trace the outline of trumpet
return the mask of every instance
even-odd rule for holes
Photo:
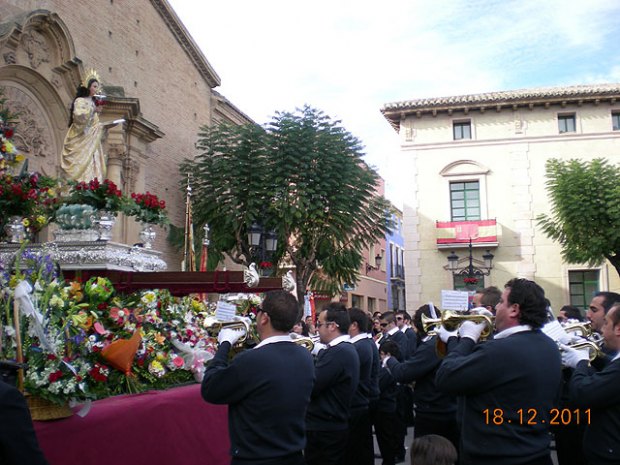
[[[426,333],[430,335],[436,334],[437,329],[442,326],[450,331],[457,330],[464,321],[473,321],[477,323],[485,323],[485,327],[481,334],[480,339],[482,340],[487,338],[492,334],[494,327],[494,318],[495,317],[483,314],[464,314],[447,310],[443,312],[441,317],[436,319],[427,317],[426,315],[422,315],[422,325]]]
[[[296,338],[292,338],[294,343],[301,346],[305,348],[310,352],[313,350],[315,345],[313,339],[310,337],[308,337],[301,336]]]
[[[589,358],[590,362],[594,360],[599,357],[603,356],[604,354],[599,344],[587,339],[579,340],[565,344],[567,346],[577,350],[588,349],[589,353]],[[562,350],[561,346],[559,350]]]
[[[579,336],[581,336],[585,338],[589,338],[598,333],[593,333],[591,326],[591,322],[580,322],[571,322],[566,324],[562,324],[562,328],[568,333],[575,333]]]
[[[209,318],[210,319],[205,319],[204,326],[209,334],[209,335],[213,337],[217,337],[220,331],[225,328],[239,330],[243,331],[243,335],[235,345],[241,345],[247,340],[251,330],[250,325],[247,321],[241,319],[239,320],[223,322],[215,319]]]

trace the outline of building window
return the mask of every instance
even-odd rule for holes
[[[599,291],[599,270],[575,270],[573,271],[569,271],[569,282],[570,304],[579,308],[587,309],[594,294]]]
[[[454,140],[471,139],[471,121],[463,121],[459,122],[453,122],[453,136]]]
[[[620,112],[614,112],[616,113],[612,113],[612,127],[614,131],[619,131],[620,129]]]
[[[480,207],[480,188],[479,181],[466,181],[462,182],[450,182],[451,221],[481,220]]]
[[[571,114],[558,115],[558,126],[560,134],[572,132],[576,132],[576,117],[574,113]]]
[[[377,309],[376,298],[368,297],[368,306],[367,310],[371,313],[374,313]]]
[[[351,296],[351,303],[352,307],[360,308],[361,310],[363,303],[363,297],[359,295],[353,294]]]

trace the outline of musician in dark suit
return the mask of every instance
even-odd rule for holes
[[[365,312],[358,308],[349,308],[349,315],[351,323],[348,331],[350,339],[358,354],[360,361],[360,379],[351,403],[351,413],[349,421],[349,436],[345,463],[352,465],[374,465],[374,448],[370,415],[370,403],[375,407],[379,397],[379,385],[378,380],[380,363],[378,350],[370,332],[370,326],[369,315]]]
[[[24,398],[17,388],[0,380],[0,465],[44,465],[48,464],[39,446],[28,407]]]
[[[492,340],[476,344],[486,324],[467,321],[461,324],[459,330],[460,340],[442,327],[438,334],[448,346],[448,353],[438,368],[435,381],[438,389],[448,394],[459,396],[460,460],[461,465],[551,465],[549,425],[552,411],[558,400],[561,384],[561,359],[557,344],[539,330],[548,319],[544,290],[531,280],[513,279],[506,284],[500,300],[496,307],[495,326],[497,332]]]
[[[609,364],[599,371],[589,365],[589,350],[577,350],[563,346],[562,356],[564,365],[575,369],[569,384],[569,391],[571,400],[580,410],[581,421],[588,423],[584,435],[583,448],[588,464],[605,465],[620,464],[620,399],[618,395],[618,389],[620,385],[620,305],[613,305],[605,315],[601,331],[606,347],[615,354]]]
[[[389,369],[396,380],[401,383],[416,383],[413,391],[416,419],[414,431],[414,436],[417,438],[425,435],[436,434],[446,437],[458,448],[458,429],[456,415],[456,397],[440,392],[435,385],[435,374],[442,360],[438,355],[436,349],[436,336],[429,336],[422,324],[422,315],[433,319],[429,305],[423,305],[417,311],[414,318],[414,324],[421,341],[414,355],[404,363],[400,363],[393,357],[388,356],[384,358],[383,362]]]
[[[289,334],[297,319],[298,309],[297,301],[290,293],[283,291],[270,291],[266,296],[256,315],[256,326],[261,342],[254,348],[240,353],[229,363],[229,351],[244,332],[228,328],[222,329],[217,337],[220,343],[218,351],[207,367],[202,384],[202,396],[207,402],[229,405],[229,430],[231,445],[232,465],[302,465],[304,461],[302,452],[306,444],[304,419],[314,381],[314,369],[312,357],[306,349],[294,343]]]
[[[404,361],[409,353],[409,347],[407,337],[397,326],[396,317],[395,313],[391,311],[386,311],[381,316],[381,328],[383,335],[381,342],[382,343],[388,340],[391,340],[398,344],[400,351],[399,361]]]
[[[344,462],[347,443],[351,402],[358,387],[360,372],[360,361],[355,347],[350,343],[348,332],[350,320],[346,307],[338,303],[331,303],[319,313],[317,327],[322,343],[328,345],[316,356],[315,367],[316,378],[306,416],[307,444],[304,454],[307,465],[338,465]]]
[[[397,408],[398,424],[397,426],[399,447],[397,448],[396,457],[397,463],[405,460],[405,450],[404,441],[407,434],[407,420],[411,415],[408,410],[413,408],[413,404],[408,402],[407,390],[411,391],[408,385],[398,384]],[[381,340],[381,344],[388,341],[393,341],[399,346],[400,356],[396,358],[401,362],[407,359],[409,353],[409,345],[406,334],[401,331],[397,324],[396,315],[393,311],[388,311],[381,314],[381,327],[384,335]]]

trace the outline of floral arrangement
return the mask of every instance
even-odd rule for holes
[[[463,280],[464,283],[467,284],[472,284],[474,285],[478,283],[478,278],[474,277],[465,277]]]
[[[136,217],[136,220],[146,223],[161,225],[167,224],[169,221],[165,210],[166,208],[165,200],[160,200],[157,196],[147,191],[145,194],[137,193],[132,193],[131,197],[133,201],[128,209],[128,214]]]
[[[49,221],[58,204],[58,200],[55,192],[57,183],[54,179],[34,173],[24,173],[14,176],[8,173],[0,174],[0,210],[3,214],[5,223],[11,215],[21,217],[24,225],[30,233],[35,233],[42,229]]]
[[[113,181],[106,179],[101,182],[95,178],[89,182],[79,181],[81,182],[70,181],[71,188],[67,202],[73,204],[82,204],[89,205],[99,210],[103,210],[115,213],[122,211],[127,201]]]
[[[40,317],[22,316],[20,320],[24,352],[28,366],[25,379],[26,391],[59,404],[71,399],[79,400],[97,399],[119,394],[166,387],[201,380],[207,362],[215,353],[217,341],[207,331],[205,321],[214,315],[215,307],[187,297],[179,299],[162,290],[143,291],[127,296],[118,295],[108,279],[101,277],[90,278],[85,284],[77,280],[65,282],[56,274],[56,268],[48,257],[24,250],[13,263],[0,271],[0,315],[3,330],[0,334],[0,358],[15,359],[15,334],[12,310],[15,288],[27,279],[33,290],[30,298]]]

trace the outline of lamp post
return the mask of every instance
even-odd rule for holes
[[[265,230],[259,223],[253,223],[248,230],[248,242],[250,246],[250,252],[253,260],[255,257],[258,261],[259,272],[264,276],[269,276],[273,271],[274,265],[271,260],[277,248],[277,243],[278,241],[276,232],[272,230]]]
[[[374,266],[368,263],[366,263],[366,274],[367,274],[372,270],[376,270],[380,268],[382,260],[382,256],[378,253],[374,258],[375,264]]]
[[[468,264],[463,267],[459,266],[459,258],[453,250],[447,258],[448,262],[447,269],[451,271],[454,276],[463,276],[463,280],[467,288],[468,289],[472,290],[476,289],[476,285],[483,276],[488,275],[493,267],[492,263],[494,256],[488,249],[482,257],[484,262],[481,262],[473,258],[473,249],[472,240],[470,237],[468,247],[469,255],[467,260]],[[478,262],[476,267],[474,262]]]

